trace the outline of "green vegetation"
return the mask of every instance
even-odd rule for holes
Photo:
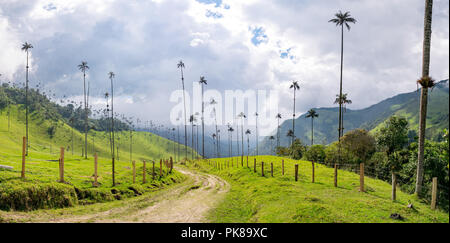
[[[418,135],[419,127],[419,94],[417,90],[412,92],[398,95],[380,102],[367,108],[359,110],[352,110],[347,108],[344,114],[344,133],[359,128],[367,130],[374,134],[380,129],[388,118],[394,115],[406,118],[413,138]],[[443,80],[437,84],[429,94],[429,100],[427,112],[427,123],[426,138],[435,141],[443,141],[443,129],[449,129],[449,91],[448,80]],[[315,144],[329,144],[337,140],[338,136],[337,132],[338,128],[338,117],[339,108],[314,108],[315,112],[320,116],[314,119],[314,140]],[[295,137],[305,141],[311,141],[311,120],[306,118],[307,114],[304,114],[295,120]],[[279,133],[281,146],[286,146],[290,144],[290,137],[287,137],[288,130],[292,130],[292,120],[287,120],[280,125]],[[259,145],[259,153],[271,154],[269,137],[266,137]]]
[[[209,173],[215,174],[225,179],[231,184],[231,188],[224,201],[214,210],[210,213],[209,217],[212,222],[299,222],[443,222],[449,222],[449,215],[441,210],[431,211],[429,204],[425,204],[412,195],[398,191],[397,201],[392,202],[390,198],[390,185],[386,182],[366,177],[364,193],[359,192],[359,175],[348,171],[338,170],[338,188],[333,187],[333,169],[316,163],[315,172],[315,183],[311,183],[311,162],[301,161],[271,156],[259,156],[257,157],[249,157],[249,168],[240,166],[240,157],[218,159],[210,160],[222,163],[223,169],[219,170],[209,165],[207,161],[194,163],[190,166]],[[294,181],[294,164],[299,164],[299,182]],[[395,220],[390,218],[390,213],[398,213],[405,219],[402,221]],[[261,161],[265,161],[265,177],[261,177]],[[282,176],[281,164],[282,158],[285,162],[285,175]],[[253,173],[253,160],[257,158],[257,172]],[[270,174],[270,162],[274,167],[274,178]],[[407,207],[408,203],[413,203],[413,209]],[[239,168],[235,167],[239,160]],[[233,160],[234,167],[230,167]]]
[[[31,113],[29,124],[29,136],[30,148],[26,163],[26,180],[20,179],[22,137],[25,129],[23,109],[22,105],[12,105],[10,111],[10,128],[8,132],[8,109],[0,110],[0,165],[13,166],[13,170],[0,169],[0,210],[29,210],[39,208],[66,207],[78,204],[87,204],[125,198],[138,195],[184,179],[183,175],[175,171],[171,175],[151,180],[151,162],[147,162],[148,184],[141,185],[143,160],[149,161],[156,160],[156,172],[159,172],[159,159],[173,156],[175,143],[147,132],[133,132],[133,159],[136,160],[137,184],[132,184],[132,165],[129,152],[129,131],[118,132],[121,158],[116,161],[116,172],[117,188],[111,188],[112,182],[112,172],[109,145],[109,137],[106,132],[90,130],[88,144],[88,159],[84,159],[81,153],[84,143],[82,134],[75,129],[74,134],[74,154],[72,155],[71,143],[72,133],[71,127],[59,119],[55,121],[47,119],[42,113],[36,112]],[[58,170],[59,147],[66,147],[65,156],[65,178],[67,184],[56,183],[59,177]],[[94,151],[99,154],[98,167],[98,180],[101,185],[97,188],[93,187],[93,180],[94,166],[93,155]],[[163,174],[167,175],[167,170],[163,164]],[[52,132],[48,132],[51,127]]]

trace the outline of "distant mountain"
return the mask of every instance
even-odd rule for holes
[[[380,125],[392,115],[396,115],[407,118],[409,125],[409,129],[418,133],[419,107],[420,90],[408,93],[400,94],[382,101],[365,109],[357,110],[347,109],[344,115],[344,133],[357,128],[362,128],[374,132],[379,129]],[[429,99],[427,117],[427,130],[426,135],[428,139],[437,140],[441,139],[443,129],[449,127],[449,79],[439,82],[429,94]],[[320,117],[314,119],[314,144],[329,144],[338,139],[338,107],[332,108],[315,108]],[[296,119],[295,126],[295,132],[296,138],[300,138],[305,144],[310,145],[311,141],[311,119],[304,114]],[[292,128],[292,120],[286,120],[281,125],[280,140],[281,146],[287,146],[290,140],[286,135],[288,130]],[[259,153],[270,154],[270,142],[267,136],[260,144]],[[276,139],[272,143],[276,145]],[[274,131],[275,136],[276,138],[276,131]]]

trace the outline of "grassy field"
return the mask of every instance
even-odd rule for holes
[[[213,161],[222,163],[223,169],[219,170],[205,161],[189,165],[209,173],[215,174],[227,180],[231,185],[231,189],[226,198],[219,206],[210,213],[209,217],[212,222],[251,222],[268,223],[309,222],[313,223],[326,222],[405,222],[409,223],[422,222],[449,222],[449,214],[439,210],[433,211],[430,206],[421,202],[414,197],[397,190],[397,201],[391,202],[391,185],[379,180],[365,177],[365,192],[359,192],[359,176],[353,172],[338,170],[338,188],[334,187],[333,181],[334,169],[321,165],[316,164],[315,175],[315,183],[312,183],[312,163],[307,161],[296,161],[284,158],[285,164],[285,175],[282,176],[281,168],[282,158],[271,156],[258,156],[260,157],[249,157],[249,169],[246,164],[246,158],[244,158],[244,167],[236,167],[236,162],[239,158],[214,159]],[[294,165],[299,164],[299,182],[294,180]],[[392,213],[398,213],[405,219],[400,221],[389,218]],[[261,161],[265,161],[265,177],[261,177]],[[257,158],[257,173],[253,172],[253,159]],[[270,174],[270,163],[274,163],[274,178]],[[414,209],[407,208],[408,203],[414,204]],[[234,160],[234,167],[231,167],[231,160]]]
[[[128,131],[118,132],[116,136],[119,146],[119,158],[116,162],[116,174],[117,190],[111,190],[112,182],[112,165],[110,157],[109,137],[106,132],[90,131],[88,138],[88,160],[81,156],[81,152],[84,142],[84,134],[74,130],[74,150],[72,156],[71,140],[72,128],[60,121],[54,122],[43,119],[36,113],[30,115],[29,138],[29,155],[26,160],[26,181],[20,180],[22,136],[25,134],[24,113],[18,106],[13,106],[11,110],[10,128],[8,132],[8,117],[5,109],[0,112],[0,165],[13,166],[12,170],[0,169],[0,205],[3,201],[3,209],[17,208],[26,209],[67,206],[79,203],[91,203],[99,201],[106,201],[141,194],[181,180],[185,177],[176,171],[167,177],[167,169],[163,164],[164,176],[160,179],[158,175],[153,182],[151,173],[152,165],[150,161],[156,160],[156,171],[159,172],[159,159],[164,158],[174,157],[174,143],[168,140],[150,133],[142,132],[133,132],[133,150],[132,159],[136,161],[137,183],[133,185],[132,180],[132,164],[130,158],[130,135]],[[65,175],[66,185],[57,182],[59,169],[58,162],[60,147],[65,147]],[[37,205],[31,204],[31,201],[44,196],[45,192],[56,201],[65,200],[59,204],[52,204],[46,205],[45,201]],[[94,161],[93,157],[94,151],[99,154],[98,167],[98,180],[101,185],[97,188],[93,188]],[[143,160],[147,160],[147,179],[149,183],[145,186],[139,185],[142,180]],[[47,128],[57,123],[56,132],[52,138],[48,135]],[[21,205],[6,205],[12,200],[22,200]]]

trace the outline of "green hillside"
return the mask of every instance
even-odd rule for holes
[[[74,139],[73,154],[72,156],[72,128],[61,120],[56,121],[45,119],[40,112],[35,112],[30,115],[29,132],[29,155],[26,159],[26,181],[20,180],[21,166],[22,137],[25,133],[24,112],[22,105],[11,105],[10,127],[8,131],[8,108],[0,109],[0,165],[13,167],[13,169],[0,169],[0,204],[5,209],[10,209],[9,203],[14,204],[13,208],[25,210],[49,207],[62,207],[69,206],[79,203],[90,203],[118,199],[126,197],[139,195],[146,191],[182,180],[184,176],[177,172],[168,175],[168,169],[163,165],[163,177],[158,177],[153,181],[150,169],[152,165],[150,161],[156,160],[156,172],[159,172],[159,160],[174,157],[175,143],[171,141],[147,132],[133,132],[132,159],[136,161],[137,182],[142,182],[143,160],[147,160],[147,181],[152,183],[144,185],[132,184],[132,164],[130,160],[130,131],[117,132],[116,138],[119,149],[118,158],[116,162],[116,172],[117,190],[111,190],[112,184],[112,166],[110,155],[109,137],[106,132],[90,130],[88,137],[88,159],[82,158],[82,149],[85,135],[73,128]],[[58,179],[58,160],[60,147],[65,147],[65,178],[66,184],[56,183]],[[99,187],[94,189],[93,184],[94,161],[93,156],[94,152],[98,153],[99,159],[98,163]],[[40,195],[51,200],[45,200],[39,205],[31,205],[39,200]],[[48,132],[50,127],[56,130],[53,134]]]
[[[312,183],[312,164],[308,161],[300,161],[272,156],[250,156],[248,169],[245,159],[243,168],[240,163],[240,158],[225,158],[210,160],[211,162],[197,162],[191,166],[209,173],[216,174],[230,183],[231,188],[225,199],[210,213],[209,217],[212,222],[231,223],[318,223],[322,222],[331,223],[343,222],[347,223],[356,222],[361,223],[377,222],[404,222],[408,223],[421,222],[449,222],[448,213],[440,210],[431,210],[430,205],[424,203],[412,196],[397,190],[397,199],[394,203],[391,199],[391,185],[386,182],[366,176],[365,181],[365,192],[359,192],[359,174],[353,172],[338,170],[338,188],[334,187],[333,180],[334,170],[323,165],[315,164],[315,183]],[[295,182],[294,175],[295,164],[299,164],[299,180]],[[390,215],[395,213],[400,214],[404,220],[391,219]],[[261,161],[265,162],[265,177],[261,176]],[[256,157],[257,163],[257,173],[253,172],[253,162]],[[282,159],[285,164],[285,174],[282,176]],[[270,163],[273,163],[274,173],[272,178],[270,171],[271,167]],[[407,207],[408,203],[413,203],[413,209]],[[239,161],[239,168],[236,167],[236,161]],[[220,164],[220,169],[216,166],[216,162]]]
[[[388,118],[393,115],[397,115],[407,118],[409,122],[409,129],[418,133],[419,105],[420,90],[412,92],[397,95],[364,109],[356,110],[347,109],[344,115],[344,133],[357,128],[362,128],[368,130],[375,130]],[[427,138],[433,140],[440,140],[444,128],[448,128],[449,120],[449,84],[448,80],[443,80],[437,84],[435,88],[430,92],[427,117]],[[320,116],[314,120],[314,138],[315,144],[328,144],[337,140],[338,122],[338,108],[314,108]],[[296,119],[295,126],[295,131],[296,137],[301,139],[305,144],[309,145],[311,140],[311,121],[305,114]],[[287,120],[281,124],[280,135],[281,145],[286,146],[290,141],[286,135],[289,129],[292,129],[292,120]],[[266,137],[260,144],[259,151],[268,154],[268,150],[270,142]]]

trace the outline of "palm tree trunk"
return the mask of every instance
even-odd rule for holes
[[[312,116],[312,122],[311,126],[312,124],[311,138],[311,146],[313,146],[314,142],[314,136],[313,138],[314,134],[314,128],[313,123],[314,119]]]
[[[243,131],[244,127],[243,126],[243,116],[241,119],[241,138],[242,142],[241,145],[242,143],[241,160],[241,164],[243,167],[243,162],[244,150],[243,133],[244,135]]]
[[[85,142],[84,151],[85,159],[87,159],[87,140],[88,124],[88,109],[87,98],[86,89],[85,91]],[[85,73],[84,75],[84,84],[85,82]]]
[[[203,88],[203,82],[201,85],[202,101],[202,119],[201,117],[202,123],[202,157],[205,157],[204,142],[204,98],[203,91],[204,93]]]
[[[28,55],[28,49],[27,52],[27,57],[26,74],[26,88],[25,86],[26,92],[25,104],[26,108],[26,156],[28,156],[28,150],[29,146],[28,137],[28,72],[29,68]]]
[[[256,139],[255,137],[256,143],[256,156],[260,155],[259,154],[258,147],[259,142],[258,139],[258,116],[256,116]]]
[[[428,87],[422,87],[421,96],[420,108],[419,129],[418,153],[417,172],[416,185],[415,190],[415,194],[420,197],[422,192],[422,187],[424,170],[423,170],[425,137],[426,127],[427,104],[428,98]],[[426,0],[425,3],[424,31],[423,52],[423,58],[422,77],[429,77],[430,55],[431,42],[432,14],[433,0]]]
[[[114,134],[115,136],[114,125],[114,118],[113,103],[113,99],[114,95],[113,92],[113,80],[111,77],[111,133],[112,155],[112,176],[113,186],[117,185],[115,183],[115,139]],[[117,152],[118,154],[118,151]]]
[[[295,137],[295,106],[296,94],[295,90],[296,90],[294,86],[294,97],[293,112],[293,123],[292,128],[293,134],[292,138],[291,145],[294,143]]]
[[[184,128],[185,126],[184,133],[184,141],[185,155],[185,159],[187,159],[187,124],[186,107],[185,94],[184,77],[183,70],[181,66],[180,71],[181,69],[182,83],[183,93],[184,111]]]
[[[192,150],[191,151],[191,158],[193,161],[194,155],[193,151],[194,149],[194,136],[193,123],[191,123],[191,137],[192,141],[191,146]]]
[[[280,118],[276,119],[278,120],[277,135],[277,145],[279,148],[280,144]]]

